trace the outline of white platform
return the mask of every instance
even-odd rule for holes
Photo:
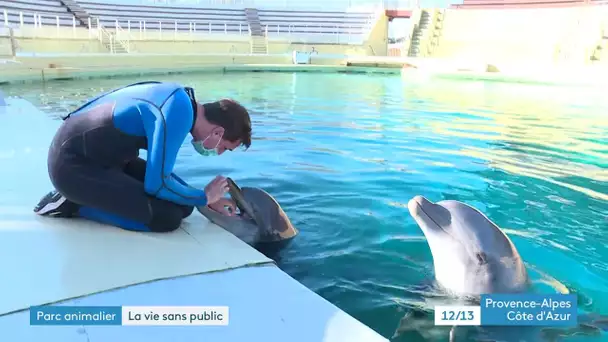
[[[389,341],[303,286],[274,266],[266,265],[168,280],[133,286],[123,289],[98,294],[64,303],[68,305],[97,306],[150,306],[155,305],[178,306],[182,305],[205,306],[230,306],[230,322],[228,326],[206,327],[112,326],[29,326],[29,311],[22,312],[0,317],[0,330],[6,341],[16,342],[27,341],[63,342],[80,341],[84,342],[157,341],[225,341],[304,342],[364,342]]]
[[[65,219],[40,217],[31,212],[25,220],[0,221],[0,270],[7,275],[0,283],[0,292],[13,294],[0,301],[0,315],[38,305],[47,304],[135,284],[180,276],[205,273],[273,262],[228,232],[204,219],[199,213],[193,214],[181,229],[169,234],[138,233],[126,231],[80,219]]]
[[[8,106],[0,110],[0,243],[0,328],[4,340],[13,342],[45,341],[49,342],[92,341],[214,341],[371,342],[387,340],[303,286],[276,267],[271,260],[195,212],[178,231],[168,234],[150,234],[131,232],[78,219],[43,218],[33,214],[32,209],[43,194],[51,189],[46,169],[46,152],[59,120],[53,120],[24,100],[7,99]],[[67,305],[100,306],[230,306],[230,323],[227,327],[30,326],[28,307],[58,302]]]

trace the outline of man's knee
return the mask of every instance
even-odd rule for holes
[[[151,199],[152,218],[148,226],[152,232],[171,232],[177,230],[180,226],[186,212],[184,207],[166,201],[155,199]]]

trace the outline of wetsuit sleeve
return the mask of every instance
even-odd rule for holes
[[[190,99],[186,93],[180,89],[173,94],[160,108],[148,103],[140,103],[140,111],[148,142],[148,151],[146,171],[144,182],[145,191],[149,194],[159,198],[183,205],[196,206],[203,206],[207,204],[207,200],[205,192],[181,183],[171,175],[176,161],[177,154],[192,126],[193,120],[193,111]]]

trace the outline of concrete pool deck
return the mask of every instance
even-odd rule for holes
[[[393,74],[411,77],[509,82],[575,85],[608,85],[608,66],[563,64],[545,64],[511,65],[504,63],[493,64],[484,62],[458,59],[433,59],[367,56],[310,55],[310,64],[293,64],[291,55],[282,54],[272,55],[229,54],[46,54],[44,55],[25,55],[6,60],[0,60],[0,84],[32,82],[45,82],[55,80],[78,79],[190,73],[265,72],[308,72]]]
[[[141,341],[152,342],[181,341],[347,342],[389,342],[384,337],[294,279],[280,269],[277,263],[224,229],[212,223],[196,211],[174,232],[163,234],[133,232],[78,218],[65,219],[38,216],[31,210],[42,194],[53,187],[46,166],[48,146],[61,122],[45,114],[29,101],[17,98],[6,98],[5,104],[0,107],[1,132],[0,137],[0,155],[3,160],[2,176],[13,181],[0,182],[0,191],[7,196],[0,200],[0,268],[2,272],[0,310],[0,329],[4,340],[16,342],[42,341],[61,342]],[[70,323],[70,316],[50,315],[61,306],[78,306],[77,312],[87,313],[87,306],[97,307],[92,313],[109,312],[108,307],[146,306],[142,314],[155,310],[161,317],[168,309],[189,315],[216,312],[223,315],[197,320],[156,318],[142,326],[141,317],[132,319],[129,314],[114,316],[104,315]],[[205,311],[201,307],[213,307]]]

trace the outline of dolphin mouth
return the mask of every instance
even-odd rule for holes
[[[426,203],[433,204],[422,196],[416,196],[408,202],[408,209],[410,213],[414,218],[414,219],[418,221],[417,217],[423,217],[429,220],[428,221],[432,222],[437,229],[447,233],[445,230],[424,208]],[[424,228],[430,225],[422,225],[419,224],[424,233]]]
[[[230,217],[235,219],[248,220],[253,220],[246,213],[241,210],[239,213],[234,213],[236,214],[228,217]],[[217,214],[226,216],[226,214],[222,212],[218,211],[213,208],[209,206],[206,206],[207,209],[212,212]]]
[[[253,209],[249,203],[245,199],[242,193],[242,191],[238,186],[231,178],[227,178],[227,182],[229,187],[229,192],[232,198],[235,202],[240,211],[240,215],[236,215],[244,219],[249,218],[258,224],[255,218],[255,214]]]

